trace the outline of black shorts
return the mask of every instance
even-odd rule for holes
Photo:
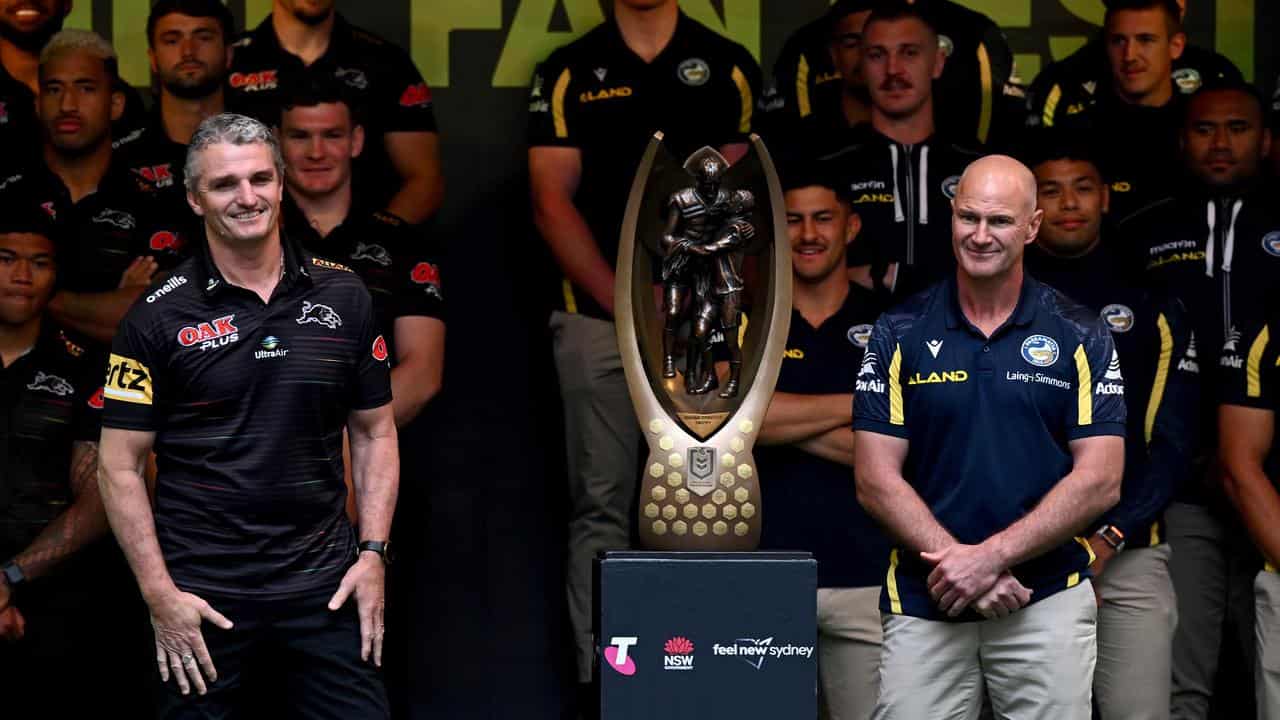
[[[159,717],[165,720],[235,720],[266,717],[348,720],[387,720],[389,707],[380,669],[360,658],[360,627],[354,596],[338,611],[327,610],[328,595],[286,600],[234,599],[200,596],[235,624],[229,632],[207,623],[201,628],[218,676],[202,697],[192,688],[190,695],[183,696],[174,680],[160,684]]]

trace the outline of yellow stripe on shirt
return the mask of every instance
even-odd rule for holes
[[[578,311],[576,303],[576,299],[570,279],[564,278],[562,282],[562,288],[566,313],[577,313]]]
[[[1074,355],[1078,376],[1078,426],[1086,426],[1092,424],[1092,384],[1091,371],[1084,347],[1081,343],[1076,349]]]
[[[1149,445],[1151,441],[1155,423],[1166,386],[1172,355],[1172,333],[1164,313],[1160,313],[1156,319],[1160,337],[1160,351],[1156,371],[1145,417],[1144,430],[1145,442]]]
[[[895,614],[902,614],[902,608],[900,596],[896,579],[896,570],[898,563],[898,550],[892,548],[889,559],[889,565],[886,580],[886,587],[890,603],[891,612]]]
[[[741,110],[739,126],[739,132],[748,134],[751,130],[752,115],[754,104],[753,94],[745,75],[738,67],[734,66],[731,75],[740,95],[741,103]]]
[[[904,419],[902,389],[900,380],[901,362],[901,350],[900,345],[895,345],[895,350],[889,367],[890,415],[890,424],[897,425],[904,425]]]
[[[552,101],[552,111],[556,137],[567,139],[568,135],[564,104],[565,95],[571,78],[570,70],[566,68],[561,73],[554,87]]]
[[[811,114],[811,106],[809,94],[808,81],[810,70],[807,58],[802,54],[799,58],[797,69],[796,82],[796,93],[799,116],[803,118]]]
[[[977,49],[980,74],[981,90],[981,106],[978,129],[978,138],[980,142],[986,143],[990,129],[994,104],[992,71],[990,57],[985,44],[980,43]]]
[[[1045,127],[1053,127],[1056,113],[1056,109],[1061,99],[1062,93],[1061,87],[1055,84],[1051,89],[1046,99],[1042,115],[1042,122]]]
[[[1269,341],[1269,326],[1264,325],[1262,329],[1251,345],[1247,359],[1246,369],[1247,397],[1261,397],[1261,389],[1260,365],[1262,356]]]

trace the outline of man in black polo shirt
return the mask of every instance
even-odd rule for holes
[[[356,205],[352,179],[352,162],[361,152],[366,135],[346,103],[339,87],[330,79],[319,78],[284,92],[279,135],[284,159],[287,191],[283,204],[282,222],[294,240],[320,257],[345,264],[364,280],[372,296],[379,333],[387,339],[392,365],[393,410],[399,428],[410,423],[441,387],[445,341],[444,307],[438,253],[413,227],[381,211]]]
[[[1273,185],[1264,178],[1263,164],[1270,140],[1264,125],[1261,100],[1251,87],[1241,84],[1207,85],[1190,98],[1182,128],[1183,163],[1189,175],[1178,192],[1121,222],[1115,240],[1132,251],[1146,282],[1179,298],[1192,314],[1199,349],[1206,354],[1206,364],[1222,370],[1244,367],[1249,347],[1244,332],[1257,324],[1266,296],[1280,272],[1280,215]],[[1181,488],[1166,515],[1172,554],[1170,567],[1179,605],[1179,621],[1173,648],[1173,718],[1207,718],[1222,647],[1242,652],[1251,665],[1252,593],[1256,555],[1224,496],[1213,457],[1216,440],[1214,373],[1205,373],[1206,391],[1201,416],[1202,452],[1197,459],[1193,480]]]
[[[368,147],[362,162],[357,165],[359,191],[368,195],[367,202],[410,223],[422,223],[435,213],[443,199],[444,183],[440,169],[438,132],[430,90],[405,50],[351,24],[334,10],[335,0],[274,0],[271,15],[235,44],[227,107],[272,125],[279,123],[280,96],[283,86],[311,72],[336,77],[349,88],[352,105],[367,121]]]
[[[1096,647],[1096,605],[1087,575],[1092,556],[1088,543],[1074,537],[1119,500],[1124,447],[1124,387],[1112,338],[1098,315],[1023,273],[1023,247],[1034,240],[1043,215],[1035,207],[1035,178],[1024,166],[1004,156],[989,156],[969,166],[957,189],[953,218],[956,275],[881,316],[864,359],[855,396],[855,465],[859,500],[894,538],[882,601],[885,631],[877,718],[977,717],[984,684],[996,715],[1072,719],[1089,716]]]
[[[56,264],[51,221],[37,208],[25,207],[3,193],[6,211],[0,218],[0,446],[0,677],[11,694],[42,717],[77,717],[96,711],[106,693],[120,698],[125,714],[139,710],[141,657],[130,651],[129,636],[140,629],[122,609],[117,593],[124,585],[124,564],[112,561],[106,518],[96,485],[98,423],[102,404],[101,357],[70,341],[44,311],[55,288]],[[94,666],[76,692],[67,692],[64,672],[72,660]]]
[[[1251,538],[1264,559],[1254,565],[1256,575],[1252,586],[1256,620],[1254,631],[1256,654],[1254,675],[1257,718],[1280,718],[1280,610],[1280,581],[1276,558],[1280,558],[1280,496],[1277,491],[1277,482],[1280,478],[1280,440],[1276,433],[1276,411],[1280,406],[1280,342],[1276,334],[1280,329],[1280,304],[1273,292],[1266,302],[1264,311],[1256,323],[1246,328],[1242,339],[1248,350],[1246,363],[1240,368],[1223,367],[1220,375],[1218,424],[1220,441],[1219,456],[1224,466],[1225,488]]]
[[[1103,720],[1167,720],[1170,705],[1171,647],[1177,619],[1177,603],[1169,569],[1170,552],[1162,516],[1173,495],[1189,478],[1199,439],[1200,368],[1189,314],[1180,302],[1164,292],[1147,290],[1130,282],[1114,245],[1102,243],[1102,223],[1109,193],[1097,165],[1082,139],[1043,130],[1031,153],[1031,167],[1036,176],[1039,206],[1045,213],[1035,244],[1028,248],[1024,267],[1031,275],[1099,313],[1114,339],[1129,407],[1121,501],[1096,523],[1088,541],[1096,558],[1090,568],[1100,601],[1098,619],[1098,658],[1093,687]]]
[[[881,640],[879,595],[889,548],[883,532],[858,504],[850,473],[853,460],[852,406],[856,376],[879,309],[873,294],[846,279],[844,253],[860,228],[840,185],[819,170],[787,175],[785,200],[792,254],[794,307],[780,379],[760,432],[761,447],[756,451],[764,497],[769,509],[762,531],[761,549],[808,550],[818,559],[818,640],[819,694],[822,717],[846,720],[870,718],[875,705]]]
[[[850,276],[855,282],[897,297],[905,297],[946,277],[956,265],[950,249],[950,203],[961,172],[978,155],[939,136],[935,131],[933,81],[943,72],[944,56],[938,48],[938,36],[926,15],[906,5],[890,5],[875,9],[863,29],[863,73],[872,102],[871,123],[851,131],[847,147],[825,157],[838,166],[865,228],[849,253]]]
[[[143,129],[113,141],[113,147],[146,190],[163,195],[185,206],[183,171],[188,141],[201,121],[224,110],[224,84],[231,61],[230,41],[233,36],[233,19],[229,9],[219,0],[161,0],[152,7],[147,24],[148,56],[159,90],[152,115]]]
[[[167,205],[144,193],[139,179],[119,162],[111,146],[110,121],[120,113],[124,98],[116,91],[116,57],[109,43],[90,31],[64,30],[52,38],[41,54],[40,121],[43,135],[39,160],[21,169],[10,184],[57,223],[60,247],[60,287],[49,305],[51,315],[77,336],[108,344],[121,317],[157,272],[170,269],[184,257],[190,211],[172,199]]]
[[[113,344],[105,393],[100,484],[109,519],[151,611],[164,717],[240,717],[244,683],[283,689],[286,703],[302,717],[387,718],[387,700],[376,664],[381,665],[385,557],[398,480],[398,462],[385,339],[377,333],[370,296],[357,276],[340,264],[309,255],[281,233],[278,221],[284,167],[272,131],[248,117],[225,114],[206,119],[192,138],[186,179],[191,206],[205,221],[207,244],[128,313]],[[344,426],[350,438],[352,471],[359,521],[359,543],[345,512],[342,441]],[[153,446],[159,459],[154,512],[140,470]]]
[[[731,163],[744,155],[759,87],[759,68],[746,50],[681,13],[675,0],[614,0],[612,18],[579,39],[553,52],[535,71],[529,97],[529,162],[534,222],[563,273],[559,289],[563,302],[551,316],[555,357],[564,407],[571,503],[568,572],[570,614],[577,645],[578,677],[583,684],[591,679],[594,652],[591,637],[592,562],[598,551],[628,546],[631,506],[636,493],[639,434],[625,382],[612,321],[616,252],[627,196],[641,157],[654,131],[663,130],[666,148],[682,160],[705,144],[717,148]]]

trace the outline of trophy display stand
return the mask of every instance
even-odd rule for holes
[[[816,717],[816,563],[807,553],[609,552],[596,564],[596,612],[595,617],[601,720],[769,720]]]
[[[661,131],[652,138],[634,182],[623,223],[618,259],[615,301],[618,342],[630,394],[649,449],[640,485],[638,534],[644,547],[655,550],[741,551],[758,547],[763,516],[759,480],[751,452],[772,396],[783,357],[791,314],[791,267],[781,187],[764,144],[753,134],[747,155],[731,166],[713,149],[705,147],[681,162],[664,149]]]

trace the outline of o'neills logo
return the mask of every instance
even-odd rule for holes
[[[199,344],[201,351],[230,344],[239,340],[238,329],[232,322],[234,315],[228,315],[216,319],[211,322],[202,322],[197,325],[184,327],[179,332],[177,337],[179,344],[186,348]]]
[[[179,275],[175,275],[167,280],[164,284],[148,295],[144,300],[148,303],[153,303],[160,298],[179,287],[187,283],[185,276]]]

